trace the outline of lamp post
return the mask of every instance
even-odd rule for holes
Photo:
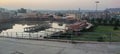
[[[98,12],[97,14],[98,10],[98,5],[100,2],[99,1],[95,1],[96,5],[96,19],[98,16]]]
[[[96,5],[96,13],[98,10],[98,5],[100,2],[99,1],[95,1]]]

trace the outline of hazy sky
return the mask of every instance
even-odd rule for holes
[[[74,9],[78,9],[79,8],[84,9],[88,9],[92,10],[90,9],[94,10],[95,8],[95,2],[96,0],[0,0],[0,7],[3,7],[11,9],[17,9],[23,7],[23,8],[34,9],[47,9],[45,10],[50,9],[60,9],[58,10],[63,9],[69,9],[69,10]],[[99,4],[99,9],[111,8],[115,7],[119,7],[120,9],[120,0],[97,0],[101,2]]]

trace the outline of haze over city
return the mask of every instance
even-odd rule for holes
[[[80,9],[91,10],[95,10],[95,2],[96,0],[0,0],[0,7],[6,8],[9,9],[15,9],[22,8],[35,9],[39,9],[54,10],[68,10],[82,8]],[[120,6],[120,0],[97,0],[99,1],[100,1],[99,6],[98,10],[99,8],[99,10],[109,8],[119,8]]]
[[[120,0],[0,0],[0,54],[120,54]]]

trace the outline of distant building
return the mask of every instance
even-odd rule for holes
[[[105,18],[105,12],[103,11],[98,11],[100,12],[95,13],[97,12],[85,12],[81,13],[81,17],[82,19],[87,18]]]
[[[27,18],[26,13],[17,13],[17,18],[26,18],[26,16]]]
[[[5,10],[5,8],[0,8],[0,12],[4,12]]]
[[[120,15],[120,8],[110,8],[105,10],[109,11],[111,13],[119,13]]]
[[[110,9],[106,9],[104,12],[106,13],[106,17],[113,18],[119,18],[120,14],[120,8],[108,8]]]
[[[54,18],[57,19],[61,19],[72,20],[77,19],[75,17],[77,16],[74,14],[67,14],[64,16],[60,16],[54,15]]]
[[[8,12],[0,12],[0,23],[5,22],[6,22],[10,21],[11,17],[10,18],[10,13]]]

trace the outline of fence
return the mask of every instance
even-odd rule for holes
[[[59,33],[61,32],[55,33],[50,32],[44,33],[46,32],[32,33],[18,32],[2,32],[1,34],[0,32],[0,37],[14,38],[18,38],[33,39],[54,39],[65,40],[80,41],[93,41],[108,42],[120,42],[120,32],[79,32],[65,33]]]

